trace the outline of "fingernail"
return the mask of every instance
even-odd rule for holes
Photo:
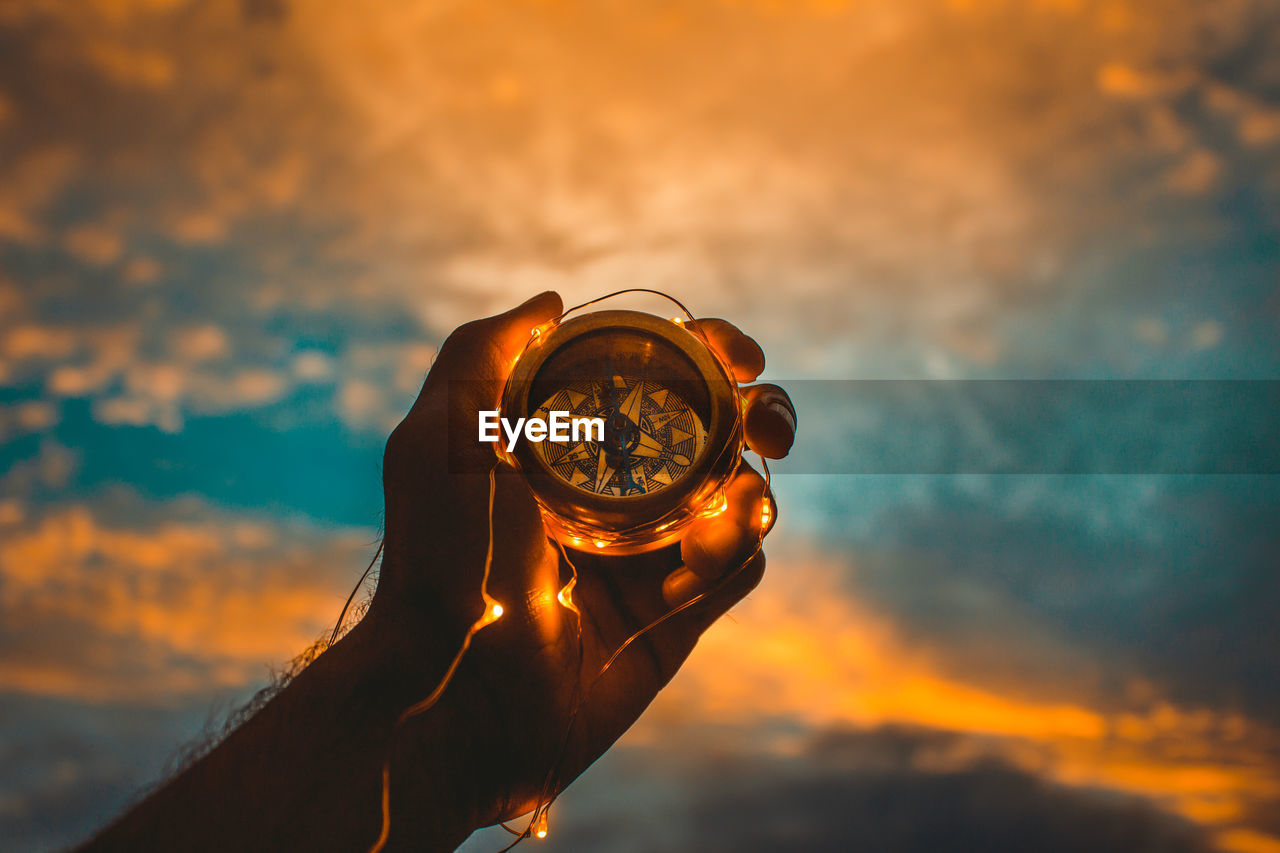
[[[795,413],[787,403],[781,399],[773,398],[767,404],[767,408],[784,419],[790,429],[795,430],[797,425]]]

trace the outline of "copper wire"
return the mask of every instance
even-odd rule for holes
[[[485,608],[481,615],[469,628],[444,675],[427,697],[405,709],[393,724],[391,736],[392,742],[396,732],[404,722],[427,711],[437,703],[454,677],[477,632],[495,620],[501,613],[494,614],[495,602],[488,595],[487,586],[492,566],[494,538],[493,533],[493,512],[496,488],[496,472],[500,462],[495,462],[488,472],[488,542],[480,589],[481,598]],[[382,784],[381,799],[382,821],[379,835],[367,853],[380,853],[386,845],[389,835],[391,822],[390,807],[390,772],[391,752],[390,745],[382,769]]]
[[[497,853],[505,853],[530,836],[532,828],[540,815],[546,813],[558,797],[559,778],[568,744],[581,709],[595,686],[630,645],[671,618],[693,607],[721,590],[752,562],[762,549],[763,541],[770,525],[762,523],[755,547],[749,555],[734,569],[726,574],[711,588],[702,592],[668,611],[630,635],[612,654],[584,690],[579,689],[568,718],[555,761],[549,768],[528,825],[511,843]],[[572,312],[616,296],[633,292],[654,294],[667,299],[678,307],[690,321],[696,323],[696,319],[684,304],[668,294],[648,288],[627,288],[604,295],[569,308],[556,318],[557,323]],[[762,499],[770,500],[770,473],[766,459],[760,456],[764,479]],[[690,332],[700,336],[728,377],[734,376],[715,350],[695,327]],[[558,539],[554,539],[573,572],[573,583],[577,581],[577,569],[569,558],[564,545]],[[721,449],[717,462],[728,452],[740,452],[744,442],[740,440]],[[581,614],[578,613],[579,660],[582,661],[582,641]],[[616,532],[621,537],[638,527]],[[682,508],[674,508],[668,515],[677,513]],[[515,832],[502,823],[507,832]]]
[[[624,652],[636,641],[668,620],[717,594],[751,563],[762,550],[764,538],[770,526],[762,521],[755,548],[736,568],[722,576],[715,585],[666,612],[627,637],[611,655],[585,688],[579,677],[572,706],[554,763],[549,767],[529,822],[524,831],[517,831],[500,821],[501,828],[517,837],[497,853],[506,853],[532,834],[533,827],[540,817],[546,814],[559,795],[559,779],[568,745],[580,712],[594,688]],[[478,631],[493,621],[490,615],[493,602],[487,591],[493,556],[493,512],[498,461],[489,470],[488,524],[488,543],[480,591],[486,610],[469,629],[443,677],[427,697],[406,709],[397,719],[392,730],[392,739],[402,723],[427,711],[436,704],[447,689]],[[387,842],[390,830],[390,748],[383,764],[381,801],[382,821],[380,834],[367,853],[381,853]],[[674,297],[657,290],[645,288],[625,288],[570,307],[556,318],[556,323],[573,312],[613,297],[629,293],[647,293],[663,297],[677,306],[692,323],[697,321],[687,307]],[[330,645],[335,641],[356,592],[367,578],[383,549],[382,544],[344,605],[330,640]],[[570,597],[560,603],[575,612],[580,669],[584,659],[582,615]],[[572,591],[578,581],[578,571],[562,542],[553,538],[572,573],[571,580],[561,589]],[[766,459],[761,455],[764,481],[762,499],[770,501],[770,473]],[[722,448],[721,453],[741,452],[743,441]],[[712,347],[707,347],[724,369],[724,363]],[[695,328],[690,330],[706,342],[705,337]],[[732,377],[732,372],[725,368],[726,375]]]
[[[695,317],[685,305],[673,296],[658,290],[646,288],[625,288],[601,296],[579,304],[565,310],[554,320],[558,322],[571,313],[580,309],[617,296],[629,293],[646,293],[655,295],[665,298],[677,306],[691,322],[695,321]]]
[[[630,635],[613,653],[581,694],[581,699],[575,703],[569,717],[556,760],[549,770],[533,812],[529,827],[533,825],[539,814],[547,812],[558,797],[559,775],[570,738],[579,713],[594,688],[629,646],[649,632],[680,613],[689,609],[720,592],[757,557],[763,548],[763,541],[772,523],[772,516],[769,525],[762,522],[755,546],[751,552],[736,568],[722,576],[715,585],[673,608]],[[771,500],[770,491],[771,476],[766,458],[758,455],[762,466],[764,482],[761,500]],[[505,853],[530,834],[528,827],[523,834],[499,853]],[[579,626],[579,639],[581,648],[581,630]]]
[[[384,542],[380,541],[374,556],[347,598],[334,626],[333,631],[325,648],[332,646],[337,640],[349,609],[359,589],[363,586],[374,566],[383,552]]]

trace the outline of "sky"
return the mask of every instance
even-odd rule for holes
[[[53,849],[82,839],[165,775],[184,745],[252,694],[329,626],[378,544],[381,451],[451,328],[553,287],[571,304],[623,287],[657,287],[756,336],[768,356],[767,378],[793,389],[801,425],[794,459],[774,466],[779,515],[761,587],[706,635],[687,666],[618,745],[556,803],[546,850],[1028,849],[1280,851],[1280,424],[1280,4],[1258,0],[747,0],[711,2],[15,0],[0,5],[0,837],[15,850]],[[467,851],[498,849],[500,837],[479,832]],[[641,297],[626,307],[670,313]]]

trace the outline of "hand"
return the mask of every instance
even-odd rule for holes
[[[396,778],[411,778],[424,761],[438,766],[445,757],[461,794],[449,807],[466,816],[470,830],[524,814],[571,782],[621,736],[677,671],[703,631],[760,582],[766,560],[758,551],[764,480],[743,461],[728,489],[727,512],[695,521],[677,546],[630,557],[569,552],[580,577],[572,595],[582,623],[556,596],[572,573],[544,529],[537,505],[523,478],[504,464],[496,469],[492,522],[492,563],[487,592],[505,609],[502,618],[480,630],[438,706],[404,722],[395,736],[391,778],[391,846],[407,842],[413,814],[433,806],[397,797]],[[506,313],[459,327],[446,341],[414,406],[387,442],[384,464],[385,550],[377,592],[366,619],[387,639],[381,653],[403,661],[425,696],[436,685],[468,629],[485,612],[479,589],[490,536],[488,471],[496,461],[492,445],[456,438],[476,435],[477,411],[496,408],[508,373],[534,327],[561,315],[561,298],[549,291]],[[786,394],[774,385],[746,388],[745,439],[751,449],[774,459],[785,455],[794,439],[795,415]],[[715,348],[740,382],[750,382],[764,369],[764,356],[756,343],[723,319],[689,323]],[[668,611],[704,591],[709,595],[637,639],[596,684],[601,667],[628,637]],[[451,756],[440,757],[437,737],[430,750],[413,748],[419,735],[448,727]],[[564,741],[570,715],[583,698],[568,741]]]

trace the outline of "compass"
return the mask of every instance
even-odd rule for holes
[[[589,313],[535,331],[508,380],[502,400],[502,417],[550,420],[555,412],[584,427],[565,440],[519,441],[508,458],[528,480],[552,534],[567,546],[627,552],[648,550],[676,539],[684,525],[702,513],[714,512],[723,501],[723,490],[742,453],[741,403],[730,374],[700,336],[679,322],[635,311],[612,310]]]

